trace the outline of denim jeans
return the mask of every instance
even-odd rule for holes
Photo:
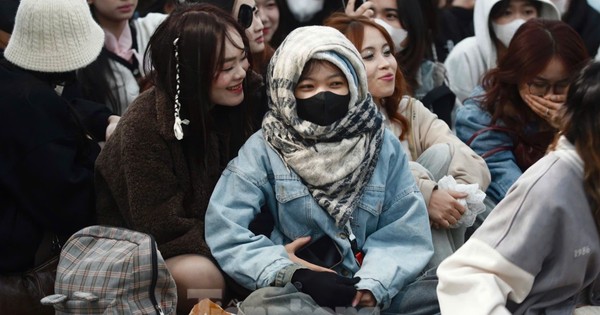
[[[331,315],[332,313],[343,315],[376,315],[380,313],[378,308],[364,308],[360,309],[349,307],[341,307],[334,310],[318,306],[311,297],[305,293],[299,292],[293,284],[289,283],[282,287],[278,287],[272,286],[259,289],[250,294],[238,307],[238,315],[286,315],[290,314],[299,315]]]
[[[431,269],[424,273],[416,280],[407,286],[393,299],[389,308],[382,311],[377,308],[361,308],[343,307],[333,310],[318,306],[310,296],[300,292],[290,283],[282,287],[267,287],[256,290],[238,306],[238,315],[277,315],[281,314],[308,315],[329,315],[333,314],[348,315],[376,315],[380,314],[427,315],[440,314],[439,306],[436,293],[437,282],[436,269]]]
[[[452,158],[448,144],[443,143],[439,143],[430,147],[422,153],[415,162],[410,162],[411,169],[417,169],[428,174],[430,180],[437,182],[443,177],[447,175],[450,163]],[[454,253],[458,248],[464,244],[466,227],[461,227],[454,229],[431,229],[433,245],[434,245],[434,255],[424,270],[429,270],[436,267],[447,257]]]
[[[394,314],[411,315],[429,315],[440,314],[440,310],[436,292],[438,281],[436,273],[437,271],[437,267],[427,270],[413,282],[406,286],[393,298],[389,308],[385,310],[383,310],[381,314],[390,315]]]

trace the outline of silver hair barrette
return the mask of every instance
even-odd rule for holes
[[[186,119],[182,120],[180,117],[180,111],[181,105],[179,101],[180,89],[180,71],[179,66],[178,45],[179,37],[173,41],[175,55],[175,59],[176,65],[175,63],[176,73],[176,91],[174,104],[175,108],[174,117],[175,115],[174,131],[175,137],[179,140],[183,139],[184,134],[183,133],[182,124],[188,125],[190,122]]]

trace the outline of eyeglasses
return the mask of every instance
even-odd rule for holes
[[[252,25],[254,12],[255,8],[252,7],[246,4],[242,4],[239,9],[238,16],[238,23],[245,29],[249,28]]]
[[[548,92],[552,90],[554,94],[561,95],[566,94],[567,90],[569,86],[569,81],[562,81],[557,83],[551,84],[547,82],[536,81],[527,83],[529,89],[529,93],[533,95],[540,96],[545,96]]]

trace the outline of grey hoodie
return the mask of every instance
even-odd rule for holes
[[[439,279],[437,290],[442,314],[523,314],[527,315],[540,314],[556,315],[571,314],[577,305],[600,305],[600,241],[598,231],[583,186],[583,163],[573,146],[563,136],[555,151],[551,152],[527,170],[511,188],[505,199],[499,203],[472,237],[456,252],[440,265],[437,272]]]

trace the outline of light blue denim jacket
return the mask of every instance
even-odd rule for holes
[[[496,204],[502,200],[513,183],[521,176],[522,172],[517,163],[514,155],[511,150],[505,150],[493,154],[485,159],[491,175],[491,181],[486,193],[489,198]],[[455,128],[457,136],[465,143],[469,140],[474,133],[486,127],[490,126],[492,117],[490,113],[483,109],[476,97],[484,93],[484,89],[479,85],[473,91],[470,97],[466,99],[463,106],[458,109],[456,117]],[[510,136],[503,132],[491,131],[487,131],[479,135],[471,142],[470,146],[477,154],[482,155],[487,152],[498,147],[505,146],[513,146],[513,141]],[[502,126],[502,122],[498,122],[498,125]]]
[[[433,249],[426,207],[408,166],[408,162],[400,142],[386,129],[377,165],[357,209],[351,217],[351,227],[365,256],[362,267],[356,263],[345,228],[337,228],[334,220],[326,211],[319,207],[299,177],[285,165],[279,156],[266,142],[261,131],[254,134],[241,149],[237,158],[230,162],[213,192],[206,215],[205,224],[206,240],[215,258],[224,271],[246,288],[255,289],[270,286],[282,286],[289,282],[292,274],[299,267],[290,260],[283,245],[303,236],[311,236],[315,241],[325,234],[334,240],[342,252],[343,262],[334,268],[337,273],[349,277],[357,276],[361,278],[356,288],[370,290],[382,308],[386,308],[397,293],[418,276],[433,254]],[[246,228],[263,206],[267,205],[275,221],[275,228],[270,237],[255,235]]]

